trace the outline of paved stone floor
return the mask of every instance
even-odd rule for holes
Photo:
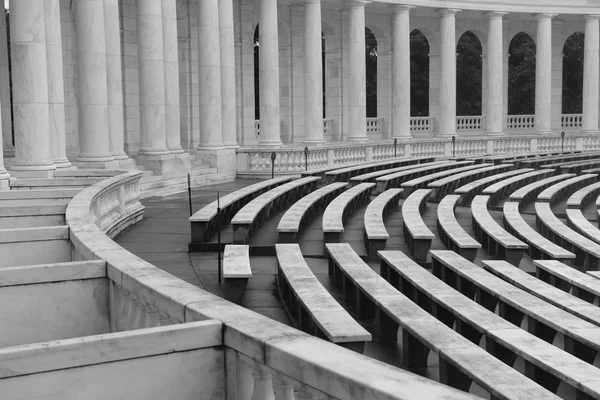
[[[223,296],[223,286],[218,282],[216,253],[188,253],[188,244],[191,240],[189,218],[188,194],[184,192],[176,195],[149,198],[142,201],[146,208],[143,220],[119,235],[115,240],[125,248],[166,271],[188,282],[218,295]],[[292,324],[280,302],[275,284],[275,258],[267,256],[252,256],[251,263],[253,274],[242,301],[243,306],[288,325]],[[298,240],[307,262],[318,279],[342,305],[346,306],[341,293],[333,287],[327,272],[327,263],[323,254],[321,215],[317,215],[305,228]],[[246,179],[239,179],[232,182],[192,191],[193,211],[197,210],[216,199],[218,191],[221,196],[257,181]],[[350,243],[360,256],[366,255],[363,239],[363,217],[365,206],[355,211],[345,223],[345,230],[340,240]],[[385,347],[375,339],[366,346],[365,354],[382,361],[403,368],[400,362],[402,350],[400,344]],[[256,246],[271,245],[277,242],[277,226],[285,210],[272,216],[251,237],[250,244]],[[386,225],[390,234],[386,249],[396,249],[408,252],[402,233],[401,213],[399,209],[387,216]],[[436,236],[431,249],[445,249],[437,234],[436,221],[437,204],[429,203],[423,214],[423,219]],[[473,235],[470,209],[458,206],[456,213],[459,222],[468,233]],[[429,367],[415,372],[431,378],[437,379],[437,357],[430,354]],[[222,229],[222,243],[231,243],[232,237],[231,225]],[[535,216],[532,205],[524,210],[526,220],[535,227]],[[502,225],[501,202],[491,214]],[[531,260],[525,255],[520,267],[532,272]],[[494,258],[481,249],[475,261]],[[559,214],[564,213],[565,201],[558,203],[553,209]],[[589,219],[595,218],[593,205],[583,211]],[[481,395],[481,390],[474,386],[470,391]],[[371,267],[378,272],[378,263],[370,262]],[[368,330],[373,331],[368,323],[361,322]],[[358,320],[353,310],[347,310]]]

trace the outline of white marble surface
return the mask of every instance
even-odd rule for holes
[[[227,244],[225,248],[223,259],[223,275],[224,279],[233,278],[252,278],[252,272],[250,264],[249,251],[249,245],[239,245]]]
[[[410,74],[410,18],[409,14],[411,6],[400,5],[393,8],[392,17],[393,22],[392,33],[392,122],[392,138],[407,139],[412,137],[410,130],[410,107],[411,103],[410,98],[411,89]]]
[[[179,79],[179,57],[178,48],[177,19],[176,0],[162,0],[163,43],[164,55],[165,91],[165,110],[166,146],[171,154],[180,154],[184,152],[181,146],[180,131],[180,102]]]
[[[504,101],[503,97],[504,93],[504,88],[503,78],[504,74],[503,35],[503,19],[504,13],[497,12],[487,13],[488,22],[487,43],[487,97],[486,122],[486,133],[494,135],[499,135],[503,133],[504,121],[503,107]]]
[[[587,15],[585,21],[584,52],[584,64],[582,112],[582,132],[598,133],[598,124],[600,91],[600,24],[599,15]]]
[[[552,109],[552,17],[555,15],[549,14],[537,14],[536,66],[535,99],[535,124],[534,131],[539,134],[548,133],[551,131]]]
[[[346,141],[366,141],[366,70],[365,47],[365,8],[366,2],[362,0],[351,0],[347,2],[348,10],[348,21],[349,25],[348,38],[348,134]]]
[[[321,0],[305,0],[304,5],[304,109],[305,113],[304,126],[304,142],[310,144],[324,143],[323,134],[323,88],[322,84],[323,80],[322,75],[322,34],[321,11]]]
[[[456,134],[456,26],[456,14],[457,10],[451,9],[441,9],[437,11],[440,15],[440,59],[441,69],[440,73],[439,126],[439,136],[452,136]]]
[[[222,142],[227,147],[237,147],[236,128],[236,77],[235,54],[234,23],[234,10],[232,0],[219,0],[219,16],[220,50],[221,81],[222,119]]]

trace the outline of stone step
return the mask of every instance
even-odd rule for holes
[[[121,170],[113,170],[91,169],[57,169],[54,174],[54,178],[80,178],[97,177],[106,178],[111,177],[125,173],[127,171]]]
[[[51,226],[56,226],[65,225],[65,220],[66,204],[13,205],[5,206],[0,200],[0,229],[30,228],[34,227]]]
[[[83,177],[81,178],[43,178],[37,179],[29,178],[25,179],[11,178],[10,183],[11,188],[15,189],[22,188],[45,188],[43,187],[51,188],[86,187],[106,178],[102,177]]]
[[[99,277],[104,276],[99,272],[106,269],[106,261],[102,260],[93,260],[91,261],[77,261],[54,263],[47,263],[28,265],[11,268],[6,268],[0,269],[0,286],[10,286],[61,281],[66,279],[73,280],[75,276],[80,276],[82,280],[84,277],[89,279],[90,271],[97,271]]]
[[[64,204],[67,205],[71,198],[80,192],[81,188],[49,188],[47,189],[20,190],[0,191],[0,206],[19,206]]]
[[[66,226],[51,226],[47,227],[24,228],[10,229],[0,229],[0,268],[7,267],[49,263],[69,262],[72,261],[71,248],[72,246],[69,237],[69,228]]]
[[[177,193],[186,190],[187,186],[187,176],[165,179],[160,176],[151,176],[153,177],[142,178],[140,182],[140,189],[142,193],[142,198],[149,195],[160,196]],[[191,176],[192,188],[202,187],[218,183],[222,183],[233,180],[234,177],[228,172],[217,172],[217,168],[208,168],[192,171]]]

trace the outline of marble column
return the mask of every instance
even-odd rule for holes
[[[233,4],[232,0],[219,0],[219,21],[220,43],[221,86],[222,116],[222,140],[225,147],[232,148],[238,148],[237,138],[236,89],[235,53],[233,12]]]
[[[106,50],[104,15],[104,0],[79,0],[74,3],[75,9],[76,40],[78,73],[77,78],[77,93],[79,113],[79,144],[80,152],[76,161],[83,163],[87,166],[100,167],[105,163],[113,161],[109,147],[108,107]]]
[[[412,6],[399,5],[393,7],[392,22],[393,20],[392,29],[392,133],[391,138],[404,139],[413,138],[410,131],[411,89],[410,58],[410,25],[409,12]]]
[[[490,12],[485,14],[488,18],[487,53],[487,95],[485,117],[486,115],[486,132],[490,135],[502,135],[504,123],[503,104],[504,83],[503,79],[504,75],[503,66],[504,62],[503,57],[503,16],[507,13],[501,12]]]
[[[66,156],[66,139],[63,68],[61,28],[60,7],[60,0],[46,0],[44,4],[46,35],[46,49],[48,80],[49,112],[50,146],[51,157],[54,163],[57,168],[66,168],[72,166]]]
[[[259,146],[276,147],[282,144],[280,136],[280,104],[279,55],[278,32],[277,0],[260,0],[259,39],[260,46],[259,57],[260,107],[260,129]]]
[[[176,0],[162,0],[163,35],[165,94],[165,114],[166,144],[167,148],[171,154],[181,154],[185,152],[181,146],[181,127],[180,104],[179,79],[179,65],[178,42],[176,4]]]
[[[138,156],[154,158],[170,154],[166,144],[165,73],[163,39],[162,0],[137,0],[138,30],[138,53],[140,97],[140,148]]]
[[[220,63],[221,57],[220,45],[219,14],[218,0],[198,0],[198,27],[199,37],[204,38],[198,42],[199,76],[200,132],[200,142],[197,149],[214,149],[223,147],[222,138],[222,104],[221,73]]]
[[[104,0],[104,12],[107,76],[108,121],[109,135],[109,151],[115,160],[124,160],[128,158],[124,150],[124,125],[123,102],[122,68],[121,59],[121,39],[119,21],[119,13],[118,0]]]
[[[537,29],[536,52],[536,77],[535,100],[535,117],[534,132],[538,134],[551,133],[552,105],[552,20],[553,14],[537,14],[534,16],[538,21]]]
[[[600,15],[587,15],[585,25],[584,60],[584,70],[582,120],[582,133],[598,133],[599,129],[598,122],[599,111],[600,79]]]
[[[349,29],[348,44],[349,48],[348,61],[348,120],[349,124],[347,141],[367,141],[366,126],[366,69],[365,46],[365,5],[369,2],[362,0],[347,0],[349,23]]]
[[[322,38],[321,15],[321,0],[305,0],[304,11],[304,96],[305,122],[304,143],[314,145],[324,143],[323,130],[323,98],[322,75],[323,71],[322,58]]]
[[[11,167],[14,176],[21,177],[51,177],[56,168],[50,157],[50,142],[47,68],[44,0],[21,0],[10,2],[11,21],[10,25],[14,120],[15,132],[15,160]]]
[[[456,13],[460,10],[448,9],[438,9],[437,11],[440,15],[440,35],[441,39],[440,50],[440,62],[441,66],[440,77],[440,82],[439,129],[438,136],[452,136],[456,134],[456,43],[455,20]]]
[[[12,122],[10,102],[10,86],[9,65],[7,39],[6,18],[0,18],[0,97],[2,121],[1,127],[2,131],[3,149],[3,156],[14,157],[15,153],[12,136]],[[4,4],[2,4],[2,15],[5,16],[5,11]]]

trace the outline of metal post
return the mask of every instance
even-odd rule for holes
[[[221,284],[222,278],[222,270],[221,249],[221,219],[220,212],[221,214],[220,203],[220,194],[217,190],[217,248],[218,270],[218,283]]]
[[[563,130],[561,133],[561,143],[562,141],[561,148],[561,152],[564,152],[564,147],[565,133]]]
[[[191,177],[189,173],[187,175],[188,191],[189,209],[189,213],[191,217],[193,214],[192,204],[191,185]]]
[[[398,142],[396,138],[395,137],[393,144],[394,142],[394,156],[396,159],[397,155],[397,142]]]
[[[306,145],[304,149],[305,161],[305,171],[309,170],[308,169],[308,158],[309,150],[307,146]]]
[[[275,162],[277,155],[275,152],[272,152],[270,158],[271,158],[272,166],[272,180],[274,177]]]
[[[455,150],[456,140],[456,136],[452,136],[452,153],[454,159],[455,156]]]

